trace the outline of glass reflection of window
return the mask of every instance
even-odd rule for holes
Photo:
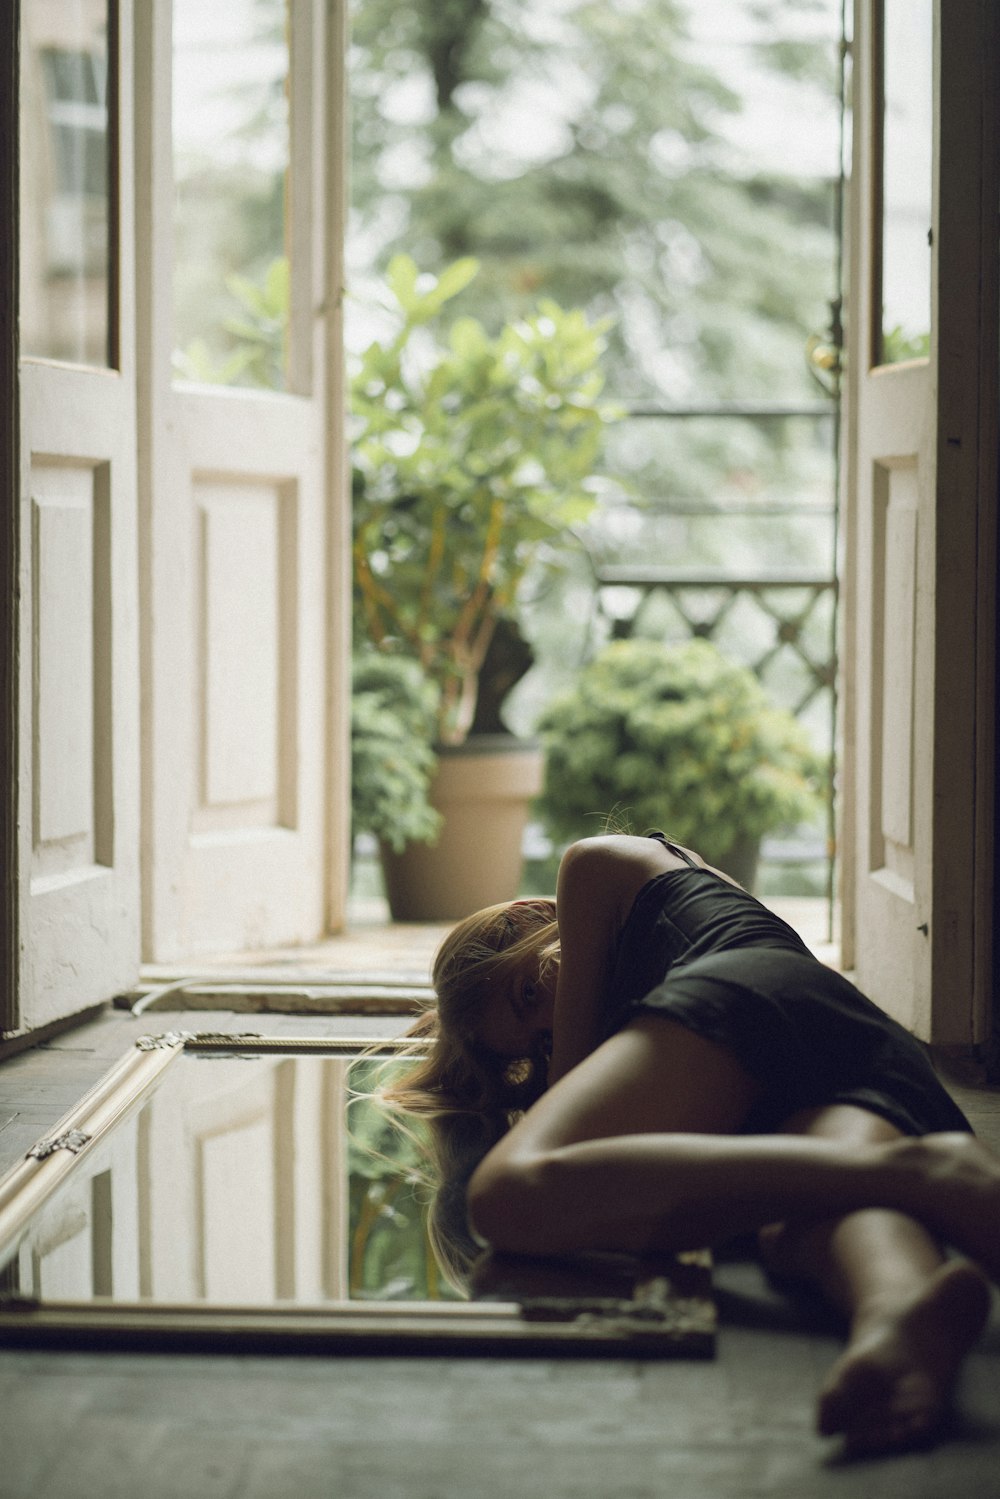
[[[290,158],[289,73],[289,14],[287,0],[228,0],[225,5],[206,5],[203,0],[173,0],[173,123],[175,264],[174,269],[175,373],[183,380],[271,389],[286,389],[288,357],[289,269],[286,221],[287,182]]]
[[[105,0],[67,0],[56,6],[26,0],[22,11],[21,116],[21,340],[25,355],[97,365],[114,362],[109,343],[111,320],[109,316],[111,195],[109,163],[108,35],[113,17]]]
[[[882,86],[881,129],[882,184],[881,205],[881,317],[875,354],[876,363],[887,364],[929,355],[931,312],[931,253],[933,134],[933,41],[931,0],[882,0],[881,63]]]

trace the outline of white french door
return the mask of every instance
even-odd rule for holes
[[[341,418],[340,315],[346,5],[339,0],[228,0],[225,6],[166,0],[21,0],[0,30],[20,42],[16,279],[21,363],[3,363],[3,471],[16,472],[16,512],[8,532],[18,559],[3,647],[15,674],[14,787],[3,802],[3,831],[16,881],[3,923],[9,984],[0,985],[0,1030],[7,1036],[58,1021],[135,984],[142,957],[188,963],[199,953],[311,939],[342,921],[348,863],[349,535]],[[250,250],[229,229],[226,184],[235,192]],[[0,139],[3,184],[16,180],[8,139]],[[196,212],[181,213],[176,194],[191,194]],[[7,452],[20,418],[20,450]],[[231,385],[234,355],[244,383]]]
[[[858,0],[855,10],[853,213],[848,364],[845,606],[842,674],[845,685],[845,957],[863,988],[916,1034],[939,1043],[966,1044],[984,1039],[987,1024],[992,841],[992,655],[988,531],[995,518],[996,444],[996,136],[991,103],[997,24],[986,1],[957,7],[938,0]]]
[[[140,23],[138,58],[147,113],[139,137],[149,165],[139,216],[140,351],[149,386],[140,392],[143,685],[143,948],[151,961],[185,961],[200,952],[257,948],[315,938],[341,914],[349,816],[342,755],[347,651],[345,584],[331,584],[342,605],[329,607],[327,584],[346,556],[339,529],[346,525],[337,414],[337,218],[328,191],[329,124],[339,107],[340,8],[305,0],[206,7],[195,0],[159,0]]]
[[[139,720],[134,302],[134,241],[132,229],[132,6],[129,0],[22,0],[20,19],[20,312],[19,675],[17,699],[19,952],[17,986],[2,1022],[7,1030],[31,1030],[95,1003],[134,981],[139,965]]]

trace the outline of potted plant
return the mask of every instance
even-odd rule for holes
[[[633,639],[609,644],[545,710],[538,725],[547,758],[539,812],[552,837],[563,842],[599,831],[609,821],[642,832],[658,827],[749,887],[753,882],[761,837],[774,829],[815,819],[820,814],[824,762],[793,715],[773,705],[753,673],[727,659],[704,639],[672,647],[650,639]]]
[[[525,664],[507,669],[525,647],[517,628],[517,600],[529,574],[559,566],[567,529],[585,520],[593,507],[592,479],[610,409],[601,405],[602,326],[543,299],[535,313],[490,335],[476,319],[461,316],[445,326],[446,305],[468,285],[479,268],[473,259],[458,260],[438,277],[421,276],[411,258],[396,256],[386,275],[394,331],[366,348],[351,379],[355,633],[383,653],[414,659],[439,695],[433,742],[438,761],[431,797],[445,816],[440,839],[433,847],[417,843],[402,856],[389,849],[383,860],[390,903],[397,919],[448,919],[515,893],[520,871],[520,841],[529,802],[540,786],[541,754],[498,727],[496,703],[486,716],[493,734],[472,734],[485,668],[495,680],[515,681]],[[496,793],[488,807],[475,803],[493,782]],[[433,889],[439,875],[449,887],[439,895]]]

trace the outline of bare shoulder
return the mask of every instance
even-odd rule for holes
[[[603,1036],[606,999],[614,968],[618,939],[639,890],[652,878],[679,863],[657,840],[620,835],[605,835],[585,839],[571,845],[562,858],[557,878],[556,903],[560,951],[553,1020],[553,1046],[548,1075],[550,1083],[560,1078],[592,1051]]]
[[[649,879],[681,864],[680,860],[655,839],[621,834],[608,834],[580,840],[566,850],[560,863],[557,885],[557,905],[564,917],[570,911],[577,913],[602,911],[619,918],[627,912],[639,891]]]

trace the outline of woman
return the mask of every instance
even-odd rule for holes
[[[586,1249],[647,1251],[697,1248],[756,1230],[767,1268],[818,1287],[848,1318],[848,1344],[824,1385],[817,1412],[820,1432],[841,1434],[851,1452],[890,1450],[925,1441],[940,1423],[959,1367],[989,1312],[987,1275],[1000,1279],[1000,1164],[974,1139],[964,1116],[941,1086],[921,1046],[840,976],[818,962],[791,929],[720,872],[658,835],[594,837],[573,845],[560,862],[555,901],[523,901],[493,908],[461,923],[444,942],[433,967],[438,1006],[414,1028],[435,1037],[434,1051],[390,1096],[431,1117],[442,1189],[436,1210],[439,1240],[450,1239],[454,1261],[465,1209],[476,1239],[497,1251],[547,1255]],[[945,1259],[945,1245],[970,1257]]]

